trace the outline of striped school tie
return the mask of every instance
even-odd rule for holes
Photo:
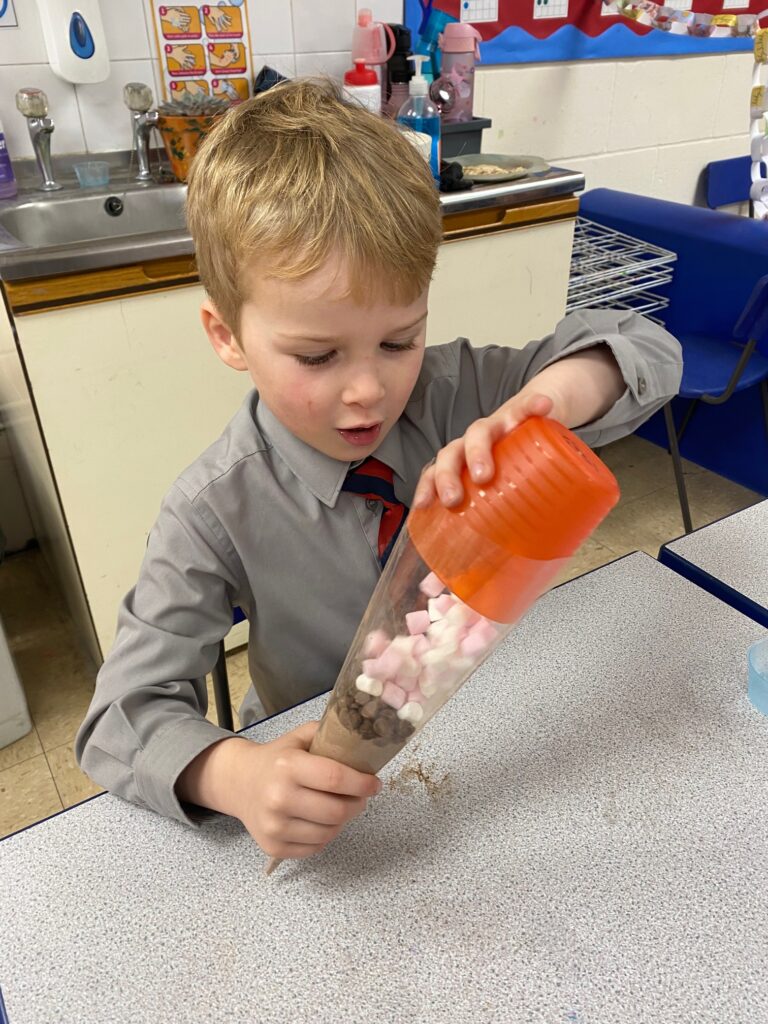
[[[394,546],[408,511],[405,505],[396,498],[393,485],[393,470],[371,455],[358,466],[349,470],[341,489],[367,498],[381,502],[383,506],[378,535],[378,553],[380,562],[383,569]]]

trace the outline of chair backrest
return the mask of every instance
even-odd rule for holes
[[[751,158],[749,155],[709,162],[705,169],[705,194],[708,207],[713,209],[750,200],[749,199],[751,180]]]
[[[757,348],[763,355],[768,355],[768,273],[758,280],[754,287],[751,295],[733,331],[733,337],[744,342],[754,339],[757,343]]]
[[[756,281],[768,267],[768,223],[717,211],[608,189],[594,189],[583,194],[580,205],[582,215],[597,222],[675,252],[677,256],[672,282],[655,290],[669,298],[669,308],[660,314],[671,333],[679,335],[698,333],[732,336],[733,329],[746,307]]]

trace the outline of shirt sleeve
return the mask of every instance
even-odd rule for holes
[[[602,417],[574,431],[592,447],[606,444],[631,433],[678,392],[682,373],[682,357],[680,343],[662,327],[637,313],[608,310],[581,310],[566,316],[551,335],[528,344],[521,350],[498,346],[474,348],[465,340],[458,341],[458,384],[449,411],[450,422],[445,425],[448,439],[461,436],[476,418],[489,415],[546,367],[560,359],[599,344],[606,344],[612,351],[626,384],[624,393]]]
[[[138,581],[119,609],[116,642],[99,672],[93,699],[75,740],[75,754],[82,769],[98,784],[116,795],[191,825],[208,812],[183,807],[175,794],[175,784],[182,771],[203,749],[233,734],[206,721],[207,695],[205,677],[216,662],[219,642],[230,629],[237,585],[236,555],[228,547],[221,529],[190,502],[177,486],[166,497],[149,539]]]

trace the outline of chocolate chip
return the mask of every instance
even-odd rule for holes
[[[375,697],[373,700],[369,700],[361,709],[362,716],[366,719],[374,719],[378,714],[380,703]]]
[[[390,719],[380,716],[374,722],[374,729],[377,735],[381,737],[392,738],[395,734],[397,730],[397,725]]]

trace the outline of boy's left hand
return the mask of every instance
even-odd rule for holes
[[[491,479],[495,469],[491,453],[492,445],[529,416],[557,417],[554,397],[545,394],[525,393],[521,391],[489,417],[481,418],[472,423],[463,436],[451,442],[439,451],[434,461],[423,472],[414,496],[412,507],[426,507],[433,501],[436,494],[445,507],[451,507],[460,503],[463,497],[463,488],[460,475],[466,464],[475,483],[484,483]]]

